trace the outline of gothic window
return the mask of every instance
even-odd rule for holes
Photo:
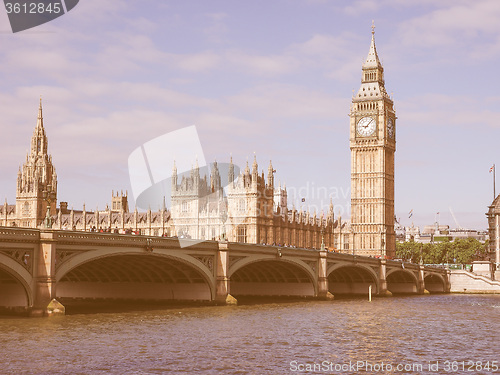
[[[248,242],[247,241],[247,235],[246,226],[244,225],[240,225],[237,229],[237,242],[244,243]]]
[[[182,212],[188,212],[188,203],[187,201],[183,201],[182,204]]]
[[[238,210],[241,211],[245,211],[246,209],[246,203],[244,199],[242,197],[240,200],[239,198],[238,205]]]
[[[23,216],[29,216],[30,214],[30,206],[28,202],[25,202],[24,206],[23,207]]]

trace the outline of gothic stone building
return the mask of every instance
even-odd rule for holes
[[[271,244],[311,248],[319,248],[323,239],[330,248],[348,248],[349,234],[346,223],[342,223],[344,232],[342,236],[338,220],[334,220],[332,203],[327,214],[319,216],[287,208],[287,188],[275,187],[274,180],[275,171],[270,161],[266,177],[263,170],[260,174],[255,156],[251,171],[248,164],[242,173],[235,177],[232,157],[229,165],[228,178],[229,184],[225,187],[221,186],[221,177],[216,161],[212,165],[210,176],[201,178],[198,165],[193,168],[189,176],[183,176],[179,182],[175,165],[172,175],[171,220],[169,228],[171,234],[180,237],[207,240],[225,238],[233,242]]]
[[[31,140],[30,148],[23,166],[19,168],[17,179],[16,196],[16,205],[8,205],[6,201],[2,210],[2,216],[5,225],[29,227],[37,227],[42,224],[43,220],[47,215],[47,207],[51,216],[56,214],[57,180],[57,176],[55,168],[52,163],[52,158],[48,153],[48,141],[43,124],[42,105],[40,99],[37,122]]]
[[[145,212],[129,211],[127,193],[112,193],[111,205],[102,210],[87,211],[85,204],[81,210],[68,209],[68,202],[61,202],[57,209],[57,176],[48,151],[48,142],[43,122],[42,106],[40,101],[37,123],[31,142],[31,148],[24,164],[19,170],[15,205],[4,204],[0,209],[0,225],[35,228],[50,226],[55,229],[86,231],[106,231],[157,236],[173,236],[204,240],[219,240],[224,238],[234,242],[271,244],[309,248],[319,248],[323,240],[328,248],[349,252],[350,234],[348,223],[335,220],[331,203],[327,214],[319,215],[287,208],[287,190],[274,184],[274,169],[270,162],[266,178],[263,171],[259,175],[257,161],[254,157],[251,172],[247,162],[246,169],[236,177],[231,159],[228,175],[229,185],[223,188],[217,163],[213,162],[210,176],[201,176],[197,164],[191,171],[190,176],[182,176],[179,182],[175,165],[172,174],[171,211],[167,209],[164,201],[161,210],[153,212],[149,209]]]

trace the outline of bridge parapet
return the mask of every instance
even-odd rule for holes
[[[448,271],[441,268],[314,249],[211,241],[193,241],[192,246],[181,246],[176,238],[58,230],[0,228],[0,277],[19,284],[18,290],[25,289],[27,308],[42,310],[53,298],[69,296],[71,291],[82,298],[107,298],[115,293],[122,298],[150,298],[195,299],[204,298],[215,303],[227,303],[231,294],[274,296],[296,296],[316,298],[327,298],[330,294],[341,293],[367,294],[370,285],[374,294],[385,295],[388,289],[398,292],[423,293],[427,284],[431,285],[434,291],[449,291]],[[3,301],[0,289],[0,307]],[[147,293],[142,289],[150,287]]]
[[[0,244],[3,242],[18,242],[31,243],[38,242],[40,237],[40,230],[36,229],[32,229],[7,227],[0,227]]]
[[[32,230],[28,229],[5,227],[0,227],[0,254],[13,260],[32,275],[33,273],[33,269],[35,250],[38,249],[40,240],[40,231],[35,229]],[[27,279],[25,282],[29,282]]]

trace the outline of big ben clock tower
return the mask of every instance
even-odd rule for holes
[[[351,182],[351,227],[353,235],[353,254],[369,256],[394,257],[395,253],[394,208],[394,165],[396,118],[393,102],[386,92],[382,66],[379,60],[375,46],[374,29],[372,25],[372,37],[368,56],[362,66],[361,87],[352,100],[350,115]]]

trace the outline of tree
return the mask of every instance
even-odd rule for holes
[[[397,243],[396,250],[396,257],[414,263],[419,263],[421,256],[424,264],[439,264],[450,263],[465,264],[470,263],[475,260],[483,260],[488,258],[489,252],[488,240],[484,244],[473,238],[467,238],[465,239],[455,239],[452,243],[448,240],[437,243],[428,243],[426,244],[418,243],[412,240],[408,242],[401,243]]]
[[[400,259],[414,263],[418,263],[420,259],[421,250],[422,244],[412,240],[408,242],[397,243],[396,248],[396,257]]]

